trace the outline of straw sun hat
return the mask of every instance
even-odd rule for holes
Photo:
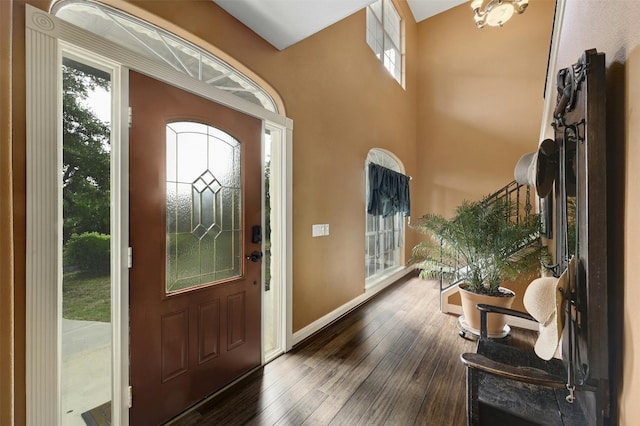
[[[561,338],[565,321],[564,302],[571,288],[570,281],[574,279],[575,263],[573,256],[568,267],[559,278],[551,277],[541,277],[532,281],[525,292],[523,302],[526,309],[539,323],[539,335],[534,347],[535,353],[544,360],[549,360],[554,356]]]

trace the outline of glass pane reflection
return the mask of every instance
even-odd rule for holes
[[[60,421],[51,418],[51,424],[59,423],[66,425],[84,424],[83,414],[99,411],[110,417],[112,393],[112,308],[111,297],[112,287],[110,242],[111,238],[110,196],[111,176],[111,74],[65,57],[62,61],[62,103],[63,160],[61,174],[63,222],[61,235],[63,251],[62,300],[60,347],[61,355],[60,387]]]

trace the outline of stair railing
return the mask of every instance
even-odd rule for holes
[[[511,207],[511,216],[509,220],[518,223],[521,221],[526,220],[533,210],[532,199],[532,193],[530,185],[522,185],[513,180],[503,187],[487,196],[483,199],[485,204],[489,205],[499,200],[505,200]],[[459,257],[454,263],[450,271],[445,271],[442,267],[440,270],[440,293],[462,282],[461,273],[466,266],[463,260]],[[443,261],[443,253],[441,248],[440,255]]]

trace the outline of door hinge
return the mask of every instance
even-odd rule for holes
[[[132,107],[129,106],[128,109],[128,127],[131,128],[132,126]]]
[[[128,247],[127,261],[127,265],[129,269],[132,268],[132,247]]]
[[[128,386],[127,391],[127,402],[128,408],[131,408],[132,406],[132,386]]]

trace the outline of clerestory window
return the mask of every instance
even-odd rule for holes
[[[391,0],[378,0],[367,7],[367,18],[366,22],[367,32],[367,42],[375,54],[385,67],[402,86],[402,21],[398,13]]]

